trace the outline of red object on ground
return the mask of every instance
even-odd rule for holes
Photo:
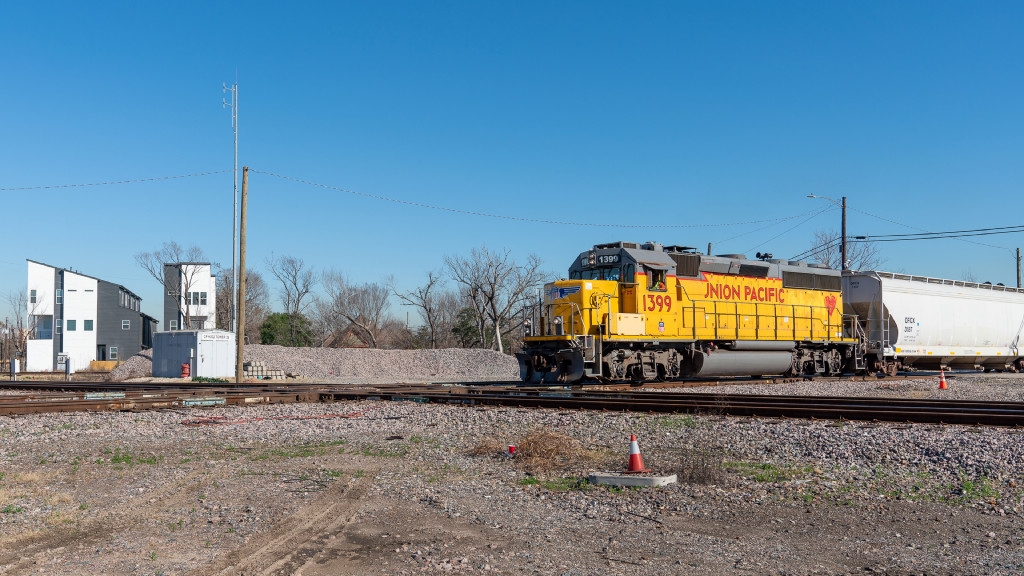
[[[516,446],[514,445],[508,445],[508,453],[510,456],[514,454],[516,450]]]
[[[631,434],[630,445],[629,463],[628,468],[624,473],[642,473],[649,472],[651,469],[645,469],[643,463],[635,434]]]
[[[947,389],[947,384],[946,379],[944,375],[944,371],[940,368],[940,374],[939,389],[943,390]]]
[[[190,364],[188,363],[183,363],[181,366],[181,378],[186,378],[190,377]]]

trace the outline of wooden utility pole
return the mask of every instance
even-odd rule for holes
[[[236,300],[238,309],[237,330],[236,383],[242,383],[243,361],[245,329],[245,289],[246,237],[247,191],[248,167],[243,167],[239,237],[239,262],[238,279]]]
[[[1021,257],[1020,248],[1017,248],[1016,251],[1017,278],[1017,288],[1021,288]]]
[[[841,270],[848,270],[847,230],[846,231],[847,217],[847,209],[846,196],[843,196],[841,206],[842,210],[841,239],[841,255],[842,261]]]

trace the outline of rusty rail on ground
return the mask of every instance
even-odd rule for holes
[[[92,390],[83,387],[61,392],[0,395],[0,415],[83,410],[138,410],[230,405],[246,405],[291,402],[331,402],[353,400],[413,401],[467,405],[492,405],[539,408],[666,413],[716,414],[727,416],[927,423],[1023,427],[1024,423],[1024,403],[863,397],[793,396],[703,393],[675,393],[650,390],[591,390],[521,387],[505,382],[486,385],[434,384],[337,385],[327,384],[268,385],[263,383],[240,387],[223,386],[194,388],[179,385],[146,389],[134,384],[111,390],[107,382]]]

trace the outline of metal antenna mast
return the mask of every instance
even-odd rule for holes
[[[232,124],[234,135],[234,163],[233,176],[234,180],[233,205],[232,250],[232,298],[231,331],[237,332],[238,288],[238,276],[235,264],[236,264],[237,244],[238,240],[237,231],[238,207],[238,129],[237,116],[238,94],[238,86],[237,81],[228,89],[225,82],[222,89],[225,93],[230,90],[232,94],[232,100],[230,104],[222,98],[223,107],[230,107]]]

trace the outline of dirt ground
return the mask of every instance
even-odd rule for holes
[[[181,428],[180,420],[211,412],[106,414],[17,417],[6,421],[0,473],[0,574],[308,575],[406,574],[443,572],[580,575],[603,574],[1024,574],[1024,523],[1018,513],[996,512],[994,507],[870,497],[840,503],[826,498],[801,499],[755,488],[735,476],[713,485],[678,485],[672,489],[636,490],[565,486],[496,455],[473,456],[469,448],[486,441],[486,428],[468,422],[470,415],[506,417],[492,410],[404,405],[361,420],[295,420],[309,416],[324,418],[315,405],[236,409],[231,417],[270,416],[269,410],[288,410],[289,419],[227,427]],[[548,424],[567,416],[547,413]],[[533,414],[524,410],[514,416],[529,420]],[[594,437],[594,445],[612,441]]]

